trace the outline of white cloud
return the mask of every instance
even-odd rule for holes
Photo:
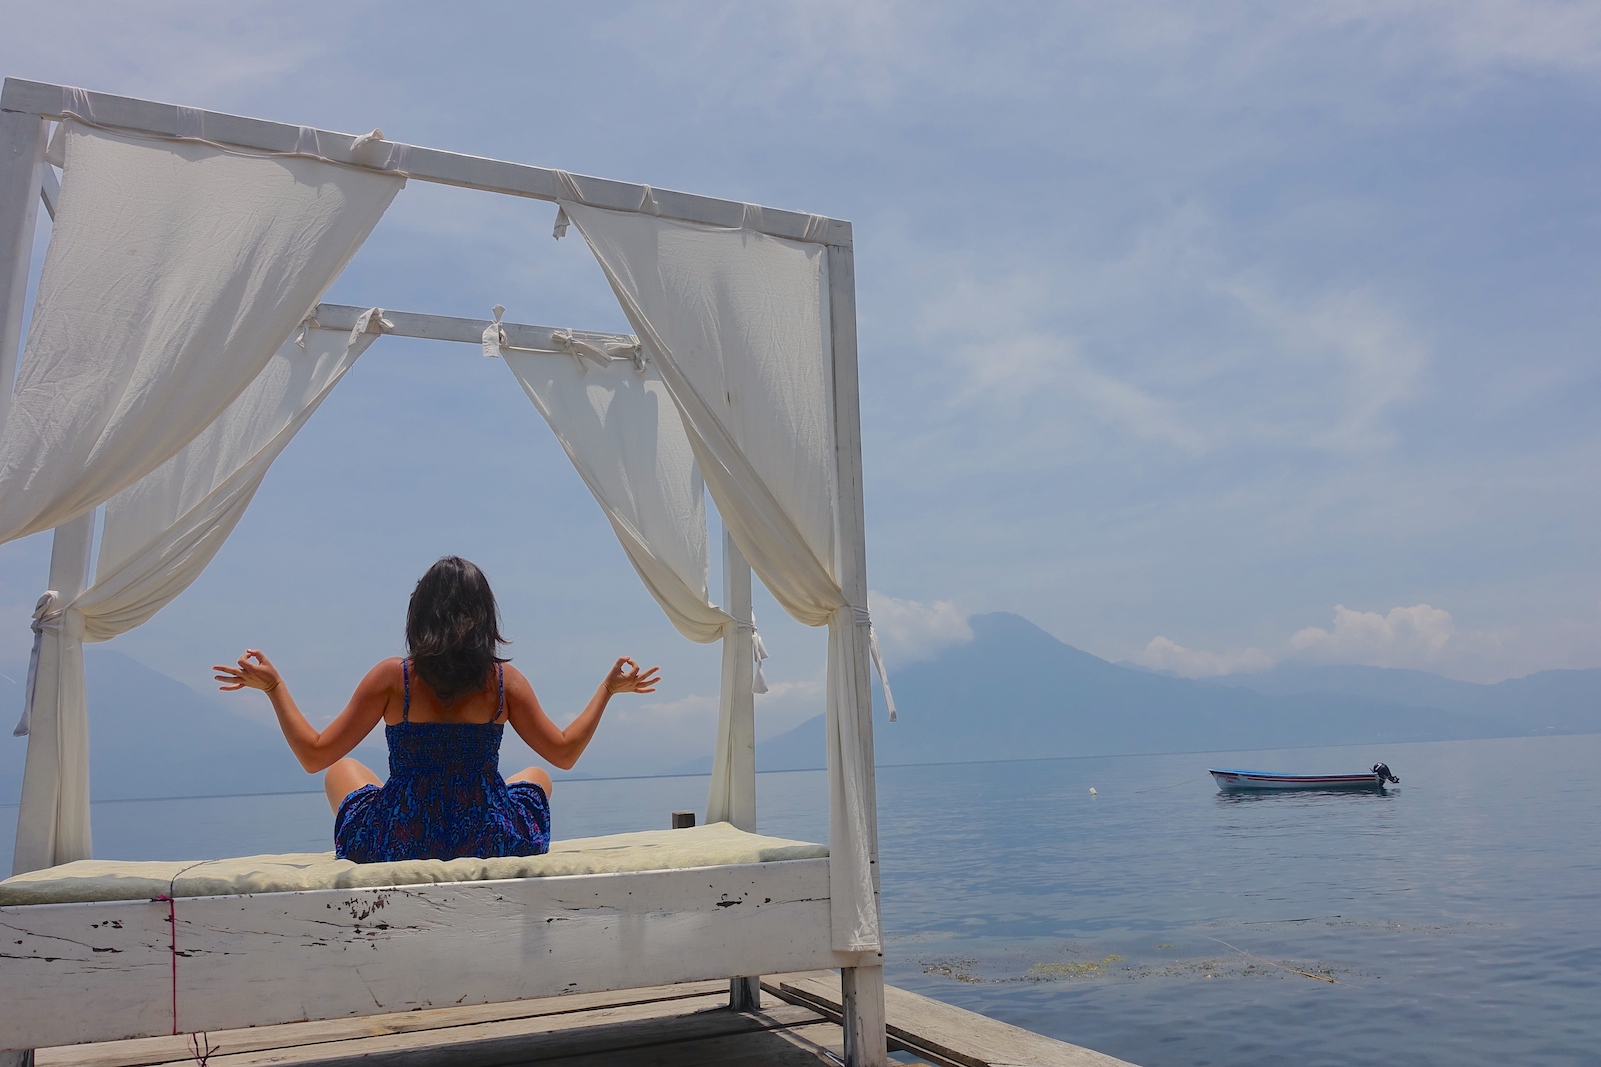
[[[869,592],[869,604],[874,627],[887,658],[893,662],[886,666],[893,672],[893,663],[908,663],[928,659],[945,649],[971,640],[973,636],[967,615],[949,601],[939,601],[929,604]]]
[[[1355,663],[1385,667],[1421,667],[1438,662],[1456,632],[1454,620],[1448,611],[1424,604],[1408,607],[1395,607],[1386,614],[1354,611],[1336,604],[1332,630],[1308,627],[1297,632],[1290,639],[1291,648],[1311,658],[1326,662]]]
[[[1269,654],[1255,647],[1250,647],[1215,653],[1186,648],[1163,636],[1158,636],[1150,641],[1137,661],[1146,666],[1191,678],[1215,677],[1239,673],[1255,673],[1272,667],[1275,661]]]

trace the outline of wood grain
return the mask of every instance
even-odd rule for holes
[[[435,885],[179,899],[176,903],[177,1022],[180,1033],[547,997],[830,965],[827,859],[694,869]],[[0,1047],[23,1048],[170,1034],[173,1030],[173,940],[165,902],[127,901],[98,904],[35,905],[0,908],[0,986],[9,992],[0,1008]]]

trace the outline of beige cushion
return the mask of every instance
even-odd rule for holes
[[[827,846],[745,833],[724,822],[694,828],[641,832],[553,842],[550,852],[542,856],[481,859],[423,860],[362,864],[336,859],[332,852],[271,855],[197,861],[135,861],[81,860],[0,881],[0,905],[146,899],[162,894],[180,897],[235,895],[321,889],[339,889],[692,868],[827,857]]]

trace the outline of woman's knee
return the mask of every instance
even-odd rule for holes
[[[534,766],[529,766],[508,778],[507,782],[527,782],[540,785],[548,798],[553,791],[553,784],[549,774],[542,768]]]
[[[336,811],[347,795],[365,785],[382,785],[381,781],[373,771],[357,760],[347,757],[334,763],[324,774],[325,792],[331,807]]]

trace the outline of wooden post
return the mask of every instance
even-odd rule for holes
[[[88,775],[87,759],[75,764],[62,758],[63,733],[84,727],[82,723],[61,723],[56,714],[60,674],[64,669],[82,671],[81,646],[63,637],[52,640],[48,636],[41,648],[36,685],[36,701],[30,726],[15,844],[13,874],[19,874],[90,856],[87,807]],[[92,510],[57,528],[54,533],[49,580],[63,607],[77,598],[86,586],[95,515]],[[83,826],[69,828],[64,842],[59,814],[64,790],[83,791]],[[72,653],[77,648],[75,662],[63,664],[62,657]]]
[[[723,638],[722,703],[713,781],[708,806],[708,822],[724,820],[748,832],[756,832],[756,790],[754,756],[755,743],[753,678],[754,674],[753,634],[738,628]],[[724,568],[723,589],[724,610],[741,623],[752,619],[752,569],[725,528],[723,551]],[[756,1011],[760,1002],[760,976],[743,976],[730,979],[730,1007],[736,1011]]]
[[[723,638],[722,705],[712,783],[707,822],[726,821],[747,832],[756,832],[754,695],[752,687],[754,674],[753,635],[748,629],[736,629]],[[752,621],[752,569],[725,528],[723,549],[724,569],[723,588],[724,610],[741,624]]]
[[[853,251],[850,247],[829,245],[827,251],[829,282],[838,517],[838,562],[841,587],[850,605],[867,606],[865,530],[860,423]],[[858,966],[842,968],[843,1016],[847,1067],[885,1067],[887,1060],[882,953],[860,960]],[[879,881],[870,662],[865,629],[852,626],[851,639],[858,643],[854,660],[858,669],[853,681],[861,714],[857,742],[866,774],[864,802],[876,910]]]
[[[43,165],[46,123],[36,115],[0,111],[0,427],[8,413],[20,342],[20,335],[40,194],[40,171]]]

